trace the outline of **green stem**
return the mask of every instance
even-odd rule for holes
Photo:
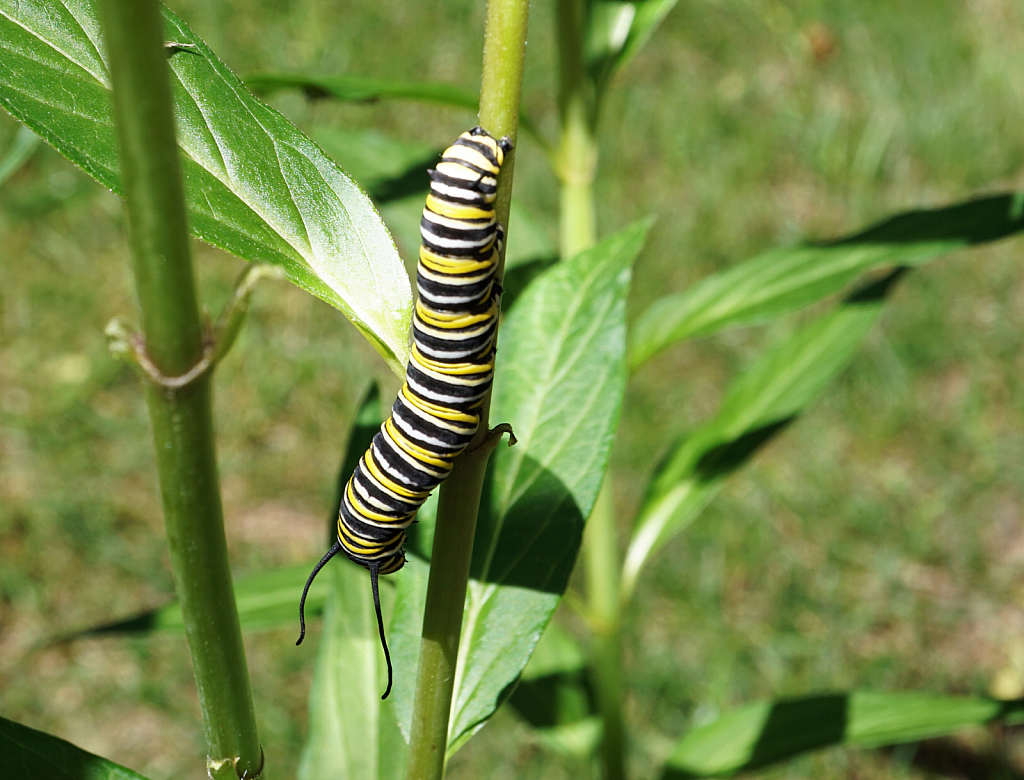
[[[487,437],[490,400],[489,393],[483,404],[480,427],[466,454],[457,461],[450,475],[441,486],[426,600],[407,766],[407,780],[440,780],[444,775],[451,706],[462,623],[474,537],[487,460],[495,442],[481,447]],[[515,143],[517,138],[529,5],[528,0],[489,0],[487,5],[479,122],[495,137],[506,135]],[[499,181],[496,208],[498,221],[508,227],[515,157],[515,151],[506,156]],[[498,268],[498,279],[503,277],[504,255]]]
[[[209,372],[203,372],[193,381],[176,388],[147,381],[146,395],[153,431],[169,549],[203,714],[209,752],[208,767],[214,778],[258,777],[263,764],[227,555],[215,455]],[[101,7],[112,79],[135,281],[140,305],[147,358],[164,377],[185,375],[204,356],[204,334],[191,263],[183,190],[175,132],[161,14],[157,0],[102,0]]]
[[[601,762],[604,780],[621,780],[625,776],[624,759],[624,730],[621,711],[622,689],[619,594],[619,554],[610,477],[607,476],[587,523],[584,541],[584,559],[591,618],[594,634],[594,679],[597,703],[602,722]]]
[[[586,23],[586,6],[583,0],[559,0],[557,10],[559,57],[559,105],[562,128],[558,159],[558,170],[561,186],[560,250],[564,260],[596,244],[596,214],[593,189],[598,157],[595,124],[596,113],[594,87],[585,69],[584,46]],[[583,554],[588,592],[589,610],[595,633],[594,680],[603,729],[601,760],[604,780],[622,780],[625,774],[621,704],[622,694],[619,595],[620,554],[618,547],[610,477],[606,477],[597,501],[587,522]]]

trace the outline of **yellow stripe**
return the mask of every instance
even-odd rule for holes
[[[435,454],[423,449],[406,438],[402,433],[393,423],[390,417],[385,424],[389,435],[394,443],[405,452],[415,459],[436,467],[442,469],[450,470],[451,462],[435,457]]]
[[[497,265],[497,251],[493,252],[491,256],[484,260],[472,261],[461,258],[443,256],[435,253],[422,244],[420,250],[420,259],[427,267],[440,272],[459,273],[468,273],[479,270],[485,270],[489,267]]]
[[[418,509],[418,506],[410,512],[396,517],[381,514],[367,507],[360,496],[355,492],[352,480],[350,480],[346,490],[350,502],[357,513],[365,517],[373,519],[389,525],[401,525],[404,521],[413,516]]]
[[[425,357],[420,353],[415,342],[412,347],[412,356],[420,365],[443,375],[462,376],[476,374],[491,373],[494,367],[493,360],[487,363],[447,363],[434,361]]]
[[[484,313],[472,315],[442,312],[437,312],[425,306],[421,301],[417,299],[416,310],[422,320],[427,324],[443,330],[451,330],[469,327],[475,324],[489,322],[497,317],[497,306],[493,305]]]
[[[414,491],[397,484],[392,480],[378,468],[371,454],[367,453],[363,458],[364,468],[369,474],[383,486],[401,496],[407,497],[414,500],[418,500],[421,504],[428,497],[430,491],[420,492]]]
[[[500,169],[483,154],[479,151],[470,147],[458,145],[454,145],[446,149],[442,156],[443,159],[452,158],[469,163],[488,172],[493,176],[497,176]]]
[[[466,414],[462,412],[441,407],[419,398],[408,391],[408,385],[403,385],[401,392],[404,398],[412,405],[416,407],[428,415],[452,422],[464,422],[474,425],[479,425],[479,416]]]
[[[426,198],[426,207],[435,213],[451,219],[485,219],[494,215],[493,208],[484,209],[469,205],[440,200],[431,193]]]

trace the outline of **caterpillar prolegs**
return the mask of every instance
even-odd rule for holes
[[[392,686],[392,666],[384,634],[378,590],[378,576],[398,571],[405,563],[406,530],[429,495],[450,473],[454,459],[463,452],[478,429],[482,402],[492,383],[501,287],[495,277],[504,234],[494,212],[498,174],[512,143],[506,138],[496,140],[479,126],[462,134],[430,172],[431,184],[421,222],[422,242],[417,269],[417,299],[413,322],[411,352],[405,381],[388,417],[343,490],[336,543],[313,569],[300,600],[300,644],[304,636],[304,600],[317,573],[338,551],[370,571],[378,628],[388,668],[387,698]]]

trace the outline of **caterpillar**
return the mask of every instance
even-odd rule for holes
[[[498,174],[512,145],[507,136],[497,140],[478,126],[462,134],[443,154],[436,168],[428,171],[431,183],[421,221],[421,244],[417,269],[417,300],[413,319],[411,352],[406,377],[390,414],[360,460],[342,493],[336,542],[311,572],[300,601],[300,644],[305,636],[304,603],[311,584],[322,567],[339,551],[369,570],[379,634],[388,669],[387,699],[392,687],[392,665],[385,638],[378,588],[378,576],[398,571],[405,563],[406,530],[429,495],[450,473],[454,459],[464,451],[479,427],[481,404],[492,383],[501,287],[495,276],[505,232],[496,219],[494,208]]]

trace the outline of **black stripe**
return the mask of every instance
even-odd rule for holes
[[[500,166],[494,151],[490,146],[463,136],[460,136],[452,146],[462,146],[473,149],[481,153],[486,159],[497,167]]]
[[[461,179],[436,171],[436,169],[432,169],[427,172],[432,181],[444,184],[461,189],[478,192],[482,195],[486,195],[495,194],[497,190],[497,184],[486,184],[480,179]],[[489,205],[481,197],[479,201],[483,209]],[[435,197],[439,197],[438,193],[434,193]],[[439,196],[441,197],[449,197],[451,196]]]

